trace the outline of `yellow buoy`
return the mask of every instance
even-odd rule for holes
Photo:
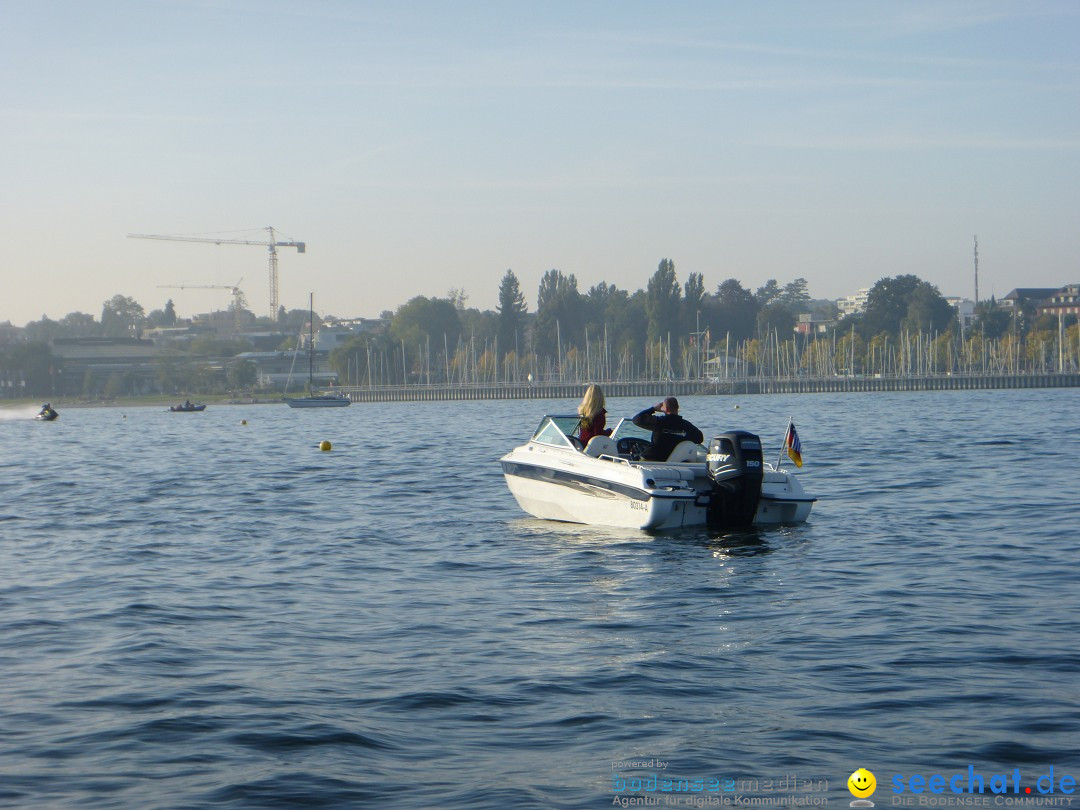
[[[323,451],[330,451],[332,448],[331,442],[327,440],[322,440],[319,445],[319,449]]]

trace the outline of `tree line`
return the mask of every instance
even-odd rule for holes
[[[463,290],[451,290],[443,297],[416,296],[383,316],[390,324],[384,331],[354,336],[330,354],[329,362],[344,385],[460,384],[562,380],[692,379],[705,377],[798,374],[991,373],[1002,370],[1052,370],[1057,364],[1077,368],[1077,329],[1074,315],[1062,323],[1027,309],[1009,310],[992,299],[977,304],[974,324],[966,330],[937,287],[911,274],[879,279],[870,290],[864,311],[838,320],[835,302],[811,299],[803,277],[781,284],[774,278],[752,291],[732,277],[708,291],[701,273],[692,273],[680,284],[673,260],[664,258],[644,289],[631,291],[603,281],[582,292],[574,275],[551,269],[542,276],[532,311],[515,273],[507,269],[500,282],[496,310],[468,308]],[[118,295],[105,302],[100,321],[82,313],[27,324],[24,342],[0,352],[0,373],[37,367],[40,385],[43,364],[53,363],[46,341],[56,337],[131,336],[148,327],[176,324],[172,301],[147,315],[135,300]],[[183,376],[183,356],[168,357],[168,374],[161,373],[162,391],[185,387],[196,392],[210,385],[242,387],[254,374],[248,367],[217,377],[207,371]],[[270,327],[295,333],[307,322],[308,311],[280,309],[276,321],[232,308],[237,326]],[[244,340],[203,336],[192,341],[187,353],[189,364],[212,354],[228,358],[251,348]],[[810,313],[814,322],[835,322],[827,331],[798,335],[793,331],[801,313]]]
[[[992,298],[977,305],[974,324],[965,330],[953,308],[935,286],[911,274],[881,279],[870,289],[865,311],[839,319],[835,302],[811,300],[803,277],[781,285],[774,278],[752,292],[732,277],[709,292],[700,273],[692,273],[680,285],[671,259],[663,259],[645,288],[632,292],[602,282],[581,293],[575,277],[553,269],[544,274],[531,312],[514,271],[507,270],[500,283],[497,310],[483,312],[466,308],[455,291],[445,299],[417,296],[397,310],[384,334],[357,336],[331,354],[331,364],[347,385],[460,384],[560,380],[568,381],[717,378],[730,375],[976,373],[1053,370],[1055,358],[1076,369],[1078,349],[1075,316],[1060,325],[1055,317],[1036,317],[1033,306],[1010,312]],[[816,322],[833,322],[826,331],[797,335],[793,329],[804,312]]]

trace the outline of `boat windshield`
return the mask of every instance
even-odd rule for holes
[[[538,443],[562,447],[575,446],[568,437],[577,437],[580,423],[580,415],[545,415],[530,439]],[[651,440],[651,431],[638,427],[628,418],[619,418],[612,431],[611,438],[616,441],[621,438],[639,438],[647,441]]]
[[[550,416],[544,416],[530,440],[543,444],[564,447],[574,447],[568,437],[576,435],[580,419],[578,415],[564,416]]]
[[[651,431],[641,428],[634,424],[630,418],[620,418],[612,432],[611,438],[616,441],[621,438],[640,438],[651,442]]]

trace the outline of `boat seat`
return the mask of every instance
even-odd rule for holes
[[[618,456],[618,450],[616,444],[611,438],[602,435],[598,435],[591,438],[584,450],[585,454],[595,458],[604,455]]]
[[[668,463],[691,463],[703,460],[703,455],[701,455],[702,448],[697,444],[688,440],[684,440],[675,446],[667,459]]]

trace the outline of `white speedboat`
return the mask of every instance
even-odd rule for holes
[[[512,450],[500,459],[508,487],[522,509],[536,518],[600,525],[657,530],[696,526],[723,529],[804,522],[816,499],[807,495],[794,473],[764,461],[759,437],[744,431],[733,431],[713,437],[707,447],[689,442],[678,444],[666,462],[640,460],[642,452],[649,444],[649,433],[621,418],[610,437],[596,436],[583,448],[575,436],[579,416],[546,415],[528,442]]]

